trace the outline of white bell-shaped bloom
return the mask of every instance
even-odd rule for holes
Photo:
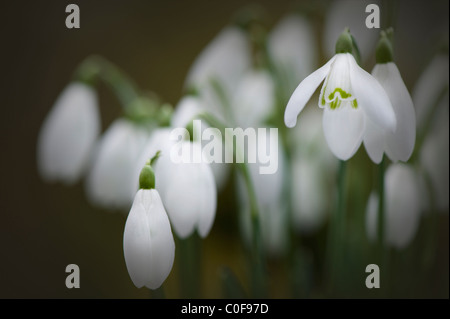
[[[223,29],[203,50],[194,62],[187,75],[185,86],[190,87],[190,86],[199,87],[209,85],[211,80],[218,81],[228,93],[234,87],[236,82],[244,72],[251,64],[250,52],[251,52],[247,36],[242,30],[237,27],[230,26]]]
[[[366,120],[366,128],[364,136],[364,144],[367,152],[372,161],[376,163],[381,163],[384,151],[393,162],[400,161],[407,161],[410,157],[414,149],[416,133],[416,125],[415,112],[412,100],[395,63],[389,61],[388,63],[376,64],[372,72],[372,74],[382,86],[387,94],[394,110],[397,121],[397,127],[395,133],[381,129],[369,119]]]
[[[369,57],[373,52],[379,36],[379,28],[368,28],[366,25],[366,19],[371,20],[369,16],[372,12],[366,12],[366,9],[369,4],[374,4],[379,6],[381,12],[382,7],[379,0],[335,0],[330,3],[326,14],[324,26],[323,46],[327,57],[333,56],[335,47],[334,46],[334,42],[343,28],[348,27],[356,39],[362,57]]]
[[[338,53],[329,61],[302,81],[295,90],[288,103],[285,112],[285,124],[289,127],[295,126],[297,117],[322,81],[325,79],[319,98],[319,107],[323,108],[323,127],[326,140],[328,145],[335,156],[342,160],[347,160],[355,154],[362,142],[365,128],[366,117],[383,129],[395,132],[396,126],[395,114],[387,94],[377,80],[358,66],[353,56],[349,53]]]
[[[268,36],[267,43],[267,48],[272,60],[285,80],[287,84],[289,92],[294,89],[297,84],[313,71],[317,64],[317,43],[315,42],[314,31],[307,19],[295,14],[289,14],[279,21],[272,30]]]
[[[136,188],[134,176],[135,164],[146,141],[148,134],[146,130],[125,119],[119,119],[113,122],[104,134],[98,144],[92,167],[87,178],[87,194],[89,199],[95,204],[108,208],[128,209],[132,203]]]
[[[171,125],[174,128],[184,128],[193,123],[192,122],[200,112],[209,111],[205,105],[206,104],[201,97],[189,96],[185,96],[178,103],[172,116]],[[228,180],[231,168],[229,164],[222,161],[209,161],[214,177],[218,191],[222,190]],[[225,154],[225,146],[222,140],[222,136],[215,131],[209,130],[209,132],[214,134],[214,136],[206,136],[205,139],[202,138],[204,131],[210,127],[207,122],[201,121],[201,130],[199,138],[201,138],[201,142],[203,147],[214,139],[218,144],[216,145],[222,149],[222,154]]]
[[[416,82],[412,93],[412,97],[416,111],[417,119],[417,128],[422,129],[426,123],[425,122],[437,99],[441,95],[443,90],[448,89],[449,83],[449,58],[448,54],[440,54],[435,56]]]
[[[169,220],[157,190],[153,189],[140,189],[136,195],[125,225],[123,241],[123,246],[125,259],[128,272],[135,286],[139,288],[145,286],[151,289],[156,289],[160,287],[171,271],[173,264],[175,252],[175,245]]]
[[[208,163],[203,159],[197,163],[192,160],[193,153],[201,154],[201,145],[197,142],[182,141],[174,144],[171,151],[178,152],[180,156],[179,161],[173,161],[171,154],[162,154],[158,160],[157,169],[155,173],[157,178],[156,187],[160,193],[173,227],[175,231],[181,238],[185,238],[192,234],[196,228],[201,237],[205,238],[209,233],[213,224],[215,217],[217,202],[217,190],[212,171]]]
[[[385,173],[384,191],[385,193],[384,222],[385,220],[384,229],[385,239],[388,244],[399,249],[406,247],[411,242],[415,235],[419,225],[421,213],[420,181],[417,173],[412,167],[406,164],[398,163],[389,166]],[[371,241],[375,241],[377,237],[378,207],[379,203],[378,196],[375,192],[370,195],[366,212],[366,231],[368,236]]]
[[[275,85],[270,75],[267,71],[259,70],[260,71],[253,70],[248,72],[241,78],[231,103],[235,119],[237,125],[243,128],[251,127],[255,128],[261,126],[274,110],[275,100]]]
[[[430,196],[435,202],[437,208],[443,212],[448,212],[449,206],[449,138],[450,134],[449,127],[449,95],[447,91],[446,96],[441,100],[436,110],[437,110],[423,143],[420,151],[419,160],[424,170],[431,182],[431,191],[434,196]]]
[[[93,147],[99,134],[101,125],[97,97],[94,90],[90,87],[81,83],[72,83],[66,87],[58,98],[53,107],[45,119],[38,137],[37,154],[38,170],[43,179],[50,181],[54,181],[59,180],[69,184],[76,182],[81,176],[86,168],[92,154]]]

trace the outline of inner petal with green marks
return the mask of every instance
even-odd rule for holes
[[[332,110],[348,105],[356,109],[358,107],[358,103],[352,92],[352,88],[350,78],[350,70],[348,58],[347,54],[338,54],[326,78],[320,93],[319,102],[319,107],[323,108],[328,105]]]

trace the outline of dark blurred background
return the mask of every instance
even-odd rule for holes
[[[239,9],[253,1],[232,0],[158,1],[4,1],[1,5],[0,21],[2,74],[1,79],[1,114],[0,249],[0,298],[143,298],[151,296],[148,290],[135,288],[128,275],[123,256],[122,239],[126,215],[119,212],[115,213],[93,207],[86,199],[83,181],[69,187],[59,184],[45,184],[38,176],[36,162],[36,141],[42,122],[58,95],[69,82],[77,65],[88,55],[99,54],[117,65],[135,81],[139,87],[157,92],[165,101],[175,105],[181,96],[184,79],[190,66],[200,51],[230,20]],[[448,28],[448,1],[405,1],[403,13],[408,16],[411,32],[400,30],[405,42],[397,47],[396,55],[407,57],[397,62],[407,85],[410,89],[426,63],[426,59],[420,60],[420,65],[414,65],[418,47],[424,47],[433,35],[432,28]],[[221,297],[218,270],[221,265],[228,265],[242,281],[246,271],[241,244],[225,237],[228,232],[239,232],[227,215],[234,204],[227,203],[228,197],[223,195],[219,200],[220,207],[211,235],[203,242],[205,270],[204,297]],[[103,131],[120,113],[119,103],[107,89],[100,86],[99,95]],[[439,248],[441,256],[439,269],[445,276],[441,279],[447,281],[446,291],[438,288],[435,295],[448,297],[448,214],[443,220],[444,233]],[[291,1],[257,1],[268,13],[268,24],[273,24],[298,3]],[[70,3],[78,3],[81,13],[81,28],[68,30],[65,26],[65,8]],[[76,263],[81,269],[81,289],[66,289],[65,284],[65,266]],[[165,285],[167,297],[178,297],[176,265]],[[277,290],[275,283],[272,297],[289,297],[283,289]],[[431,48],[423,54],[431,59]]]

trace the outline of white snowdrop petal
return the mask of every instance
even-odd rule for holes
[[[234,116],[239,126],[243,128],[260,126],[269,116],[274,109],[275,97],[275,85],[270,75],[264,71],[250,71],[245,74],[239,82],[236,92],[233,96],[232,105]]]
[[[364,118],[364,113],[359,108],[355,109],[349,105],[345,105],[333,110],[329,108],[324,108],[323,121],[323,127],[326,141],[330,149],[336,157],[342,160],[347,160],[355,154],[361,143],[363,136],[365,123]]]
[[[447,94],[441,101],[434,119],[431,125],[431,129],[428,133],[423,143],[420,153],[420,162],[428,176],[430,177],[432,185],[431,191],[434,195],[438,209],[444,212],[448,212],[449,204],[449,135],[449,95]]]
[[[68,184],[74,183],[80,178],[86,167],[91,156],[92,149],[100,131],[100,116],[98,111],[97,98],[94,90],[88,86],[80,83],[72,83],[66,87],[60,95],[49,113],[45,119],[38,137],[37,153],[38,171],[45,180],[51,181],[60,180]]]
[[[386,217],[386,229],[387,241],[397,248],[403,248],[411,242],[417,230],[419,224],[421,212],[420,194],[419,181],[415,172],[411,166],[399,163],[389,166],[385,173]]]
[[[416,125],[415,112],[412,100],[396,65],[392,62],[384,64],[377,64],[372,72],[373,76],[380,82],[387,94],[390,100],[394,110],[397,122],[397,127],[395,133],[389,132],[385,132],[386,148],[386,153],[392,161],[407,161],[410,157],[414,149],[416,133]]]
[[[97,147],[95,158],[86,182],[88,198],[94,203],[109,208],[129,208],[136,188],[134,174],[135,164],[141,152],[147,138],[147,132],[143,129],[124,119],[118,119],[108,129],[102,137]]]
[[[178,103],[172,116],[171,121],[171,126],[176,127],[186,127],[194,118],[204,107],[202,102],[200,98],[191,96],[186,96],[181,99]]]
[[[126,222],[123,242],[126,265],[131,278],[136,287],[140,287],[145,286],[151,289],[157,289],[162,284],[169,274],[172,268],[174,259],[175,247],[169,221],[157,191],[153,189],[151,190],[144,190],[142,189],[137,192],[131,209]]]
[[[332,64],[335,60],[336,57],[333,57],[323,66],[311,74],[302,81],[297,87],[290,98],[287,105],[284,116],[284,121],[287,127],[294,127],[297,121],[297,117],[313,94],[317,88],[324,79],[329,72]]]
[[[204,237],[208,234],[215,216],[217,191],[212,171],[207,163],[197,163],[189,162],[189,154],[183,152],[188,158],[184,157],[185,162],[177,163],[172,162],[170,157],[161,160],[157,167],[156,176],[156,187],[159,191],[163,200],[168,214],[175,231],[182,238],[189,236],[195,229],[199,230],[200,235]],[[180,146],[192,149],[193,143],[186,141]]]
[[[363,139],[365,148],[369,157],[374,163],[379,164],[383,158],[383,154],[386,148],[386,131],[375,124],[368,118],[365,118],[365,130]]]
[[[352,88],[358,104],[358,108],[362,109],[366,115],[375,124],[383,128],[392,132],[395,132],[397,123],[393,108],[388,96],[379,82],[371,75],[359,67],[351,54],[347,54],[350,62],[350,77]]]
[[[249,42],[245,33],[237,27],[226,27],[209,43],[196,59],[188,73],[185,86],[203,86],[208,83],[211,79],[215,79],[225,86],[226,92],[231,92],[237,80],[242,75],[244,71],[250,68],[251,63]]]
[[[448,54],[439,54],[432,60],[415,84],[412,93],[412,98],[416,112],[417,118],[417,126],[420,130],[424,125],[429,112],[430,112],[434,103],[441,93],[443,89],[449,85],[449,58]]]
[[[289,84],[297,85],[302,80],[309,74],[313,72],[314,68],[317,64],[317,46],[315,42],[313,29],[308,21],[299,15],[293,14],[289,14],[277,23],[268,36],[268,50],[273,60],[278,66],[286,77]]]

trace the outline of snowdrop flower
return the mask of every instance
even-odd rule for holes
[[[99,134],[101,125],[97,102],[97,97],[94,90],[90,87],[84,84],[75,82],[67,86],[56,101],[52,109],[45,119],[38,137],[37,154],[38,170],[44,180],[51,181],[59,180],[69,184],[76,182],[81,176],[85,169],[89,161],[94,144]]]
[[[412,100],[396,65],[392,60],[392,49],[389,41],[383,31],[377,50],[377,63],[373,69],[372,74],[382,86],[387,94],[393,107],[397,121],[397,127],[395,133],[381,129],[369,119],[366,120],[366,128],[364,138],[364,144],[367,152],[372,161],[376,163],[381,163],[384,151],[393,162],[400,160],[407,161],[410,157],[414,149],[416,133],[416,128],[415,112]]]
[[[231,104],[236,122],[237,125],[243,128],[252,127],[257,127],[264,123],[274,110],[275,98],[275,85],[271,76],[267,71],[259,70],[253,70],[246,73],[241,79],[234,95]]]
[[[229,26],[225,28],[214,38],[212,42],[207,45],[194,62],[187,75],[185,87],[200,87],[209,85],[211,80],[215,80],[221,83],[228,93],[234,87],[236,82],[245,70],[249,68],[251,64],[250,49],[247,37],[244,31],[236,27]]]
[[[94,203],[107,208],[114,208],[125,209],[129,208],[132,202],[135,189],[133,174],[135,168],[135,164],[147,138],[147,131],[143,128],[126,119],[119,119],[112,123],[104,134],[98,144],[94,160],[88,176],[86,185],[88,198]]]
[[[171,125],[173,128],[186,127],[193,121],[200,112],[207,110],[206,104],[202,98],[197,96],[184,96],[179,102],[176,107],[175,111],[172,116]],[[221,163],[211,162],[210,166],[212,170],[218,191],[222,190],[228,180],[231,167],[228,163]],[[210,126],[202,121],[201,130],[202,128],[201,135],[203,131]],[[222,141],[221,136],[215,136],[215,140],[223,144]],[[225,152],[224,144],[222,154],[226,153]],[[210,142],[207,140],[205,144]]]
[[[443,212],[448,212],[449,206],[449,138],[450,134],[449,129],[449,95],[447,91],[447,95],[443,98],[437,108],[437,112],[433,118],[430,129],[425,138],[419,153],[419,159],[420,163],[430,180],[431,184],[432,197],[436,204],[437,209]]]
[[[449,55],[441,53],[434,57],[417,81],[412,92],[412,98],[416,109],[417,119],[417,128],[421,130],[425,125],[426,120],[437,98],[442,94],[443,90],[448,89],[449,83]]]
[[[365,21],[369,14],[365,11],[368,4],[377,4],[381,9],[380,1],[374,0],[336,0],[331,2],[325,18],[323,42],[323,46],[327,57],[331,57],[334,52],[333,42],[339,36],[339,32],[345,27],[349,27],[358,43],[358,46],[363,57],[369,56],[375,47],[379,34],[379,29],[375,28],[370,29],[366,27]]]
[[[173,265],[175,252],[175,245],[168,217],[165,210],[158,192],[154,187],[155,178],[151,166],[147,165],[142,169],[140,177],[140,188],[135,196],[134,201],[126,221],[123,240],[123,246],[126,265],[129,274],[135,286],[138,288],[145,286],[151,289],[156,289],[160,287],[171,271]]]
[[[212,227],[215,217],[217,202],[217,190],[212,171],[209,165],[203,160],[198,163],[193,162],[191,159],[192,152],[201,152],[201,145],[197,142],[183,141],[173,146],[181,149],[180,162],[173,162],[170,154],[162,154],[158,164],[157,176],[158,180],[157,187],[165,204],[165,207],[175,231],[180,238],[185,238],[192,234],[195,228],[203,239],[208,235]]]
[[[401,249],[407,246],[411,242],[415,235],[419,225],[421,211],[419,177],[413,168],[406,164],[397,163],[389,166],[385,174],[385,236],[386,242],[397,249]],[[369,198],[366,213],[366,229],[369,239],[374,242],[377,238],[378,206],[379,205],[378,194],[372,193]]]
[[[313,69],[317,64],[317,46],[315,42],[313,29],[307,19],[295,14],[289,14],[280,21],[272,30],[268,36],[267,43],[268,52],[271,58],[288,84],[286,89],[292,92],[296,85],[315,69]]]
[[[295,90],[288,103],[285,112],[285,124],[289,127],[295,126],[298,116],[321,82],[325,80],[319,96],[319,107],[324,109],[323,114],[323,127],[326,140],[328,145],[335,156],[342,160],[347,160],[355,154],[363,140],[366,118],[370,120],[381,128],[394,132],[396,128],[396,118],[387,94],[377,80],[358,66],[352,54],[352,41],[347,29],[339,38],[336,44],[336,55],[323,66],[304,79]]]

